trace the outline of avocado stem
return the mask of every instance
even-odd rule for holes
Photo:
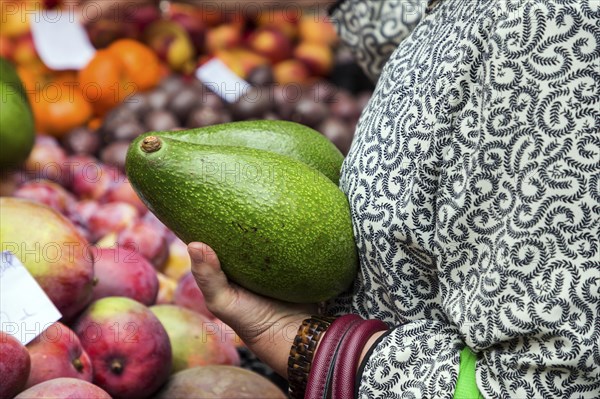
[[[159,150],[161,148],[162,144],[161,139],[155,136],[149,136],[144,138],[141,144],[141,148],[144,152],[149,153],[155,152]]]

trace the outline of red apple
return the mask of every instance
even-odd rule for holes
[[[129,298],[121,297],[109,297],[93,302],[75,324],[74,330],[80,338],[84,348],[92,360],[95,383],[116,399],[138,399],[150,397],[169,377],[172,360],[172,353],[168,335],[161,323],[147,307]]]
[[[28,389],[19,394],[15,399],[44,399],[53,398],[76,399],[84,398],[87,399],[111,399],[111,396],[105,391],[99,387],[89,382],[80,379],[70,378],[59,378],[43,382]]]
[[[100,205],[96,212],[89,219],[88,227],[92,235],[94,241],[99,239],[112,232],[119,232],[137,221],[139,217],[139,214],[136,208],[132,205],[122,202],[114,202],[112,203],[104,204]]]
[[[25,347],[17,339],[12,336],[0,331],[0,398],[11,398],[24,389],[30,372],[30,356]]]
[[[119,232],[117,239],[117,243],[122,247],[141,254],[147,259],[159,270],[164,266],[169,254],[169,247],[165,235],[154,229],[150,223],[140,220]]]
[[[118,247],[116,248],[93,248],[95,275],[97,282],[93,290],[93,299],[95,300],[106,297],[115,296],[121,296],[130,298],[147,305],[151,305],[155,303],[158,291],[159,284],[156,272],[151,264],[142,256],[138,253],[129,249]]]
[[[174,294],[174,302],[175,304],[197,312],[211,318],[215,318],[214,314],[207,309],[203,294],[197,284],[192,273],[188,272],[180,279]]]
[[[82,349],[80,341],[73,331],[60,322],[56,322],[47,328],[46,330],[27,345],[27,349],[31,357],[31,371],[26,386],[28,388],[45,381],[63,377],[76,378],[91,382],[92,380],[92,368],[90,359],[86,352]]]
[[[49,180],[35,180],[24,183],[13,195],[15,197],[27,199],[44,204],[64,214],[71,208],[76,201],[75,197],[61,186]]]

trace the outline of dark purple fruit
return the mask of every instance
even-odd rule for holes
[[[127,152],[129,145],[129,141],[117,141],[110,144],[103,149],[100,157],[103,163],[114,166],[118,168],[123,171],[125,167],[125,160]]]
[[[252,87],[243,94],[235,103],[231,104],[231,109],[234,120],[246,120],[252,118],[258,118],[268,111],[272,109],[273,103],[273,98],[267,89],[262,88]]]
[[[218,95],[213,92],[207,89],[201,93],[201,98],[200,103],[204,106],[219,109],[225,108],[225,105],[222,99]]]
[[[161,81],[159,85],[159,88],[168,95],[176,94],[184,88],[185,84],[181,77],[175,75],[171,75]]]
[[[96,153],[100,146],[100,139],[99,134],[86,127],[78,127],[68,133],[63,139],[63,144],[69,153],[77,155],[88,155]]]
[[[190,87],[186,87],[177,93],[173,94],[166,108],[173,113],[179,120],[180,122],[184,123],[187,119],[191,110],[197,106],[200,102],[200,98],[196,90]]]
[[[350,125],[340,119],[333,117],[329,117],[319,125],[317,130],[327,137],[331,141],[335,144],[338,149],[345,155],[348,153],[354,136],[354,131]]]
[[[335,97],[338,90],[334,85],[324,80],[319,80],[310,87],[308,93],[308,97],[319,103],[332,103]]]
[[[171,95],[166,91],[161,89],[158,89],[151,92],[147,95],[148,104],[150,113],[153,110],[157,110],[164,109],[168,103],[170,99]]]
[[[171,112],[164,110],[154,110],[147,114],[144,119],[144,123],[147,131],[159,131],[170,130],[175,128],[179,126],[179,122],[175,116]]]
[[[117,140],[131,141],[135,138],[141,134],[145,132],[145,128],[137,121],[126,121],[116,127],[112,132],[109,132],[111,139],[110,141]]]
[[[313,128],[320,124],[324,119],[328,117],[329,113],[328,104],[315,102],[311,97],[304,97],[298,101],[295,108],[292,113],[290,119],[296,122]]]
[[[230,122],[232,119],[230,114],[228,110],[204,106],[195,109],[191,112],[187,121],[187,128],[195,128],[207,126],[217,124]]]
[[[146,113],[150,111],[151,107],[149,102],[148,95],[144,93],[137,93],[124,100],[123,107],[127,108],[133,112],[138,118],[142,118]]]
[[[248,83],[249,83],[253,86],[259,86],[257,87],[272,85],[275,81],[272,68],[270,65],[260,65],[251,70],[247,78]]]
[[[297,103],[301,97],[301,91],[299,86],[291,85],[285,86],[277,86],[273,87],[272,94],[275,110],[283,120],[289,120]]]
[[[361,110],[357,102],[351,94],[347,92],[343,91],[337,94],[331,105],[331,114],[341,119],[346,122],[354,125],[360,116]]]

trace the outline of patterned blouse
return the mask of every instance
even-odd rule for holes
[[[357,59],[378,85],[358,124],[353,145],[343,167],[341,185],[350,202],[361,265],[359,276],[351,291],[328,303],[330,313],[354,313],[388,322],[393,327],[368,356],[357,391],[359,398],[453,398],[459,367],[459,352],[466,344],[477,356],[476,383],[485,398],[600,398],[600,0],[443,0],[431,2],[414,0],[344,0],[330,12],[341,38],[356,52]]]

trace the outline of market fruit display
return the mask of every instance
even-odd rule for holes
[[[149,308],[161,322],[168,334],[173,354],[172,373],[197,366],[216,365],[239,365],[240,358],[233,344],[225,339],[225,331],[221,331],[220,325],[203,315],[182,307],[166,304],[153,306]]]
[[[11,398],[18,393],[25,387],[30,371],[31,362],[29,353],[25,347],[14,337],[4,332],[0,331],[0,398]]]
[[[27,346],[27,350],[31,358],[31,369],[26,386],[28,388],[49,380],[60,378],[75,378],[87,381],[92,383],[92,368],[91,361],[89,357],[82,347],[79,339],[72,330],[60,322],[56,322],[47,328],[31,342]]]
[[[127,175],[133,187],[150,210],[184,242],[203,241],[214,249],[219,256],[223,270],[231,280],[258,294],[293,302],[319,302],[330,298],[346,290],[356,275],[357,257],[348,202],[344,194],[322,173],[299,161],[276,153],[250,148],[193,144],[158,135],[140,136],[131,144],[126,163]]]
[[[66,320],[73,318],[76,314],[85,308],[92,298],[93,264],[88,242],[68,219],[50,207],[29,200],[6,197],[1,197],[0,202],[0,246],[2,251],[10,251],[20,260],[53,302]]]
[[[240,399],[285,399],[286,395],[274,384],[258,374],[248,370],[229,366],[204,366],[184,370],[172,375],[165,386],[155,395],[153,399],[196,398],[227,399],[233,398]]]
[[[138,314],[131,309],[95,305],[118,296],[138,302],[142,314],[153,313],[147,306],[155,304],[177,305],[176,322],[166,316],[143,331],[165,344],[163,330],[180,334],[170,350],[177,367],[193,367],[197,362],[237,364],[265,375],[281,387],[263,385],[266,380],[237,367],[207,369],[180,380],[178,371],[163,388],[183,387],[204,396],[222,387],[228,397],[282,397],[286,382],[267,372],[267,367],[250,354],[233,330],[207,310],[204,298],[193,277],[186,243],[149,211],[124,174],[127,153],[132,141],[151,132],[201,145],[255,148],[294,158],[325,174],[335,185],[338,181],[341,164],[351,145],[355,126],[373,87],[351,71],[358,71],[349,49],[339,46],[332,25],[325,19],[305,12],[294,15],[281,9],[256,14],[208,12],[176,2],[169,2],[169,7],[143,6],[127,8],[124,21],[120,12],[85,21],[84,27],[97,51],[91,62],[81,70],[53,71],[40,59],[27,19],[3,7],[0,46],[0,78],[3,101],[1,115],[17,128],[0,134],[0,195],[36,203],[36,211],[19,210],[13,217],[3,217],[13,209],[1,203],[0,238],[3,250],[14,250],[64,317],[19,351],[0,357],[0,364],[19,364],[23,350],[31,352],[32,368],[30,384],[51,378],[26,390],[25,397],[108,398],[110,393],[119,398],[117,383],[124,382],[128,397],[152,397],[159,377],[137,378],[127,364],[119,377],[105,364],[95,368],[92,360],[101,358],[102,353],[123,354],[122,358],[139,365],[136,345],[125,348],[122,338],[133,332],[122,328]],[[232,104],[217,96],[211,83],[201,83],[194,75],[195,69],[216,57],[251,85]],[[206,331],[190,328],[214,344],[198,348],[199,358],[177,342],[186,342],[185,320],[201,319]],[[24,9],[65,8],[65,1],[9,0]],[[21,253],[4,239],[6,224],[19,229],[17,239],[26,238]],[[318,270],[305,268],[305,275],[283,274],[286,283],[318,275]],[[57,256],[58,250],[68,255],[78,248],[83,250],[67,264]],[[240,193],[224,196],[220,206],[239,203]],[[281,236],[291,249],[298,238]],[[131,255],[139,260],[134,266],[123,260]],[[302,223],[306,213],[289,212]],[[88,339],[97,330],[106,339]],[[218,332],[223,340],[216,345],[211,339]],[[108,262],[104,254],[116,255],[116,261]],[[20,105],[5,101],[21,96]],[[85,319],[88,327],[74,335]],[[43,357],[46,369],[36,366]],[[65,334],[59,339],[54,335],[58,330]],[[165,372],[156,365],[151,372]],[[25,127],[29,134],[16,134]],[[37,207],[52,210],[39,213]],[[13,393],[26,388],[21,384]],[[80,254],[89,261],[82,264]],[[327,206],[317,212],[328,212]]]
[[[0,114],[0,146],[0,170],[10,169],[14,169],[20,166],[25,160],[29,154],[33,146],[35,134],[32,111],[20,80],[13,67],[4,59],[0,57],[0,100],[2,111]]]
[[[157,135],[196,144],[215,145],[252,148],[273,152],[298,160],[318,170],[338,185],[340,171],[344,157],[340,151],[328,139],[318,132],[308,127],[294,122],[277,120],[257,120],[255,121],[242,121],[213,125],[201,128],[167,132],[150,132],[145,135]]]
[[[43,399],[54,398],[77,399],[81,398],[92,399],[112,399],[109,394],[98,386],[84,380],[72,378],[55,378],[57,379],[48,380],[27,389],[15,397],[15,399]]]
[[[89,306],[74,325],[74,330],[80,339],[84,349],[89,355],[92,361],[94,376],[94,383],[102,388],[114,398],[134,399],[147,397],[157,390],[167,379],[171,371],[172,354],[169,338],[162,324],[146,306],[129,298],[123,297],[107,297],[96,301]]]

